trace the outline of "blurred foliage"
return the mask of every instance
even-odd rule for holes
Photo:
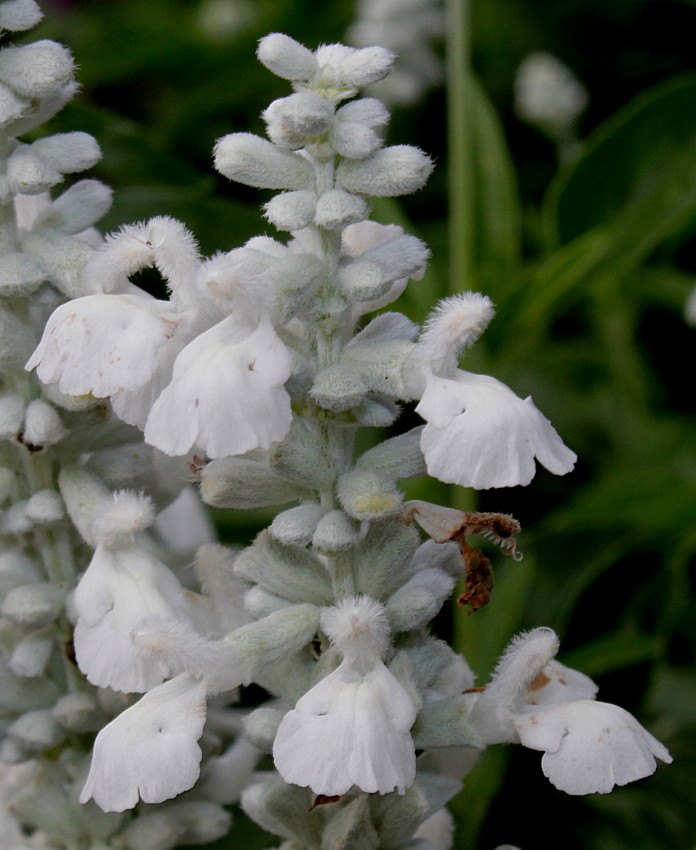
[[[397,306],[418,320],[439,296],[464,288],[482,288],[496,301],[498,317],[464,365],[473,371],[489,372],[536,401],[580,458],[576,472],[560,480],[541,470],[529,488],[482,492],[479,508],[513,513],[523,524],[524,563],[516,566],[495,555],[497,589],[490,607],[469,618],[454,610],[454,635],[483,682],[508,638],[521,629],[547,623],[562,635],[561,659],[596,678],[603,698],[633,711],[671,750],[676,762],[647,780],[607,795],[575,800],[555,791],[541,775],[538,754],[518,747],[487,751],[456,804],[459,848],[490,848],[507,841],[528,850],[621,850],[695,847],[696,813],[691,799],[696,775],[696,612],[693,565],[696,542],[696,429],[692,363],[696,333],[683,322],[683,304],[696,279],[696,84],[693,49],[696,4],[682,0],[472,0],[472,68],[462,81],[462,149],[447,151],[445,90],[394,114],[389,140],[421,145],[439,164],[429,186],[416,197],[376,204],[377,219],[399,222],[429,241],[433,264],[424,282],[413,284]],[[117,190],[105,229],[156,214],[176,215],[194,230],[205,253],[233,248],[258,232],[271,232],[257,210],[265,195],[227,182],[212,170],[210,150],[216,138],[231,131],[264,131],[259,112],[287,86],[257,65],[255,41],[268,31],[284,31],[309,45],[340,40],[355,11],[349,0],[117,0],[44,3],[48,15],[40,34],[68,43],[78,60],[83,93],[52,122],[51,130],[83,129],[96,135],[105,153],[94,173]],[[580,124],[583,140],[572,159],[559,167],[552,142],[514,116],[512,78],[523,56],[534,50],[552,51],[570,66],[589,90],[590,105]],[[467,278],[462,280],[448,251],[447,167],[458,156],[467,174],[467,194],[449,201],[465,205],[468,232],[449,234],[449,245],[467,245]],[[230,539],[247,540],[270,516],[263,511],[253,516],[221,514],[220,524]],[[412,483],[411,495],[470,506],[472,496],[436,484]],[[213,846],[259,848],[271,844],[240,815],[234,836]],[[452,624],[441,618],[443,634]]]

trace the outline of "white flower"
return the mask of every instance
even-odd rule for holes
[[[515,108],[520,118],[530,123],[547,127],[555,134],[566,134],[574,122],[588,105],[588,93],[567,66],[556,57],[550,54],[538,52],[527,55],[518,69],[515,80]]]
[[[416,410],[427,422],[422,434],[421,443],[429,474],[444,482],[481,489],[529,484],[535,473],[535,458],[553,474],[565,474],[573,468],[577,456],[566,447],[552,425],[535,406],[530,397],[523,400],[505,385],[491,377],[457,370],[451,378],[431,374],[426,380],[425,391]]]
[[[652,774],[656,768],[656,758],[669,763],[672,759],[664,746],[651,735],[625,710],[615,705],[593,701],[597,688],[589,678],[552,660],[558,648],[558,638],[551,629],[539,628],[515,638],[502,657],[490,683],[479,698],[470,718],[483,743],[517,742],[543,752],[542,770],[556,788],[570,794],[608,793],[616,785],[623,785]]]
[[[412,699],[380,659],[388,646],[388,629],[383,606],[366,597],[348,599],[325,611],[322,617],[322,626],[344,658],[340,666],[304,695],[284,718],[279,727],[273,750],[276,767],[286,782],[310,787],[315,793],[331,796],[346,794],[354,784],[364,792],[385,794],[395,790],[403,794],[415,779],[415,749],[409,731],[415,720],[417,711]]]
[[[212,458],[241,454],[256,448],[266,449],[286,436],[291,422],[290,398],[283,385],[290,375],[291,355],[275,332],[268,318],[264,318],[253,328],[231,316],[188,344],[174,363],[173,381],[161,394],[153,406],[145,428],[145,440],[170,455],[184,455],[195,445]]]
[[[162,622],[170,622],[180,629],[180,624],[190,622],[189,606],[179,582],[166,566],[132,540],[132,535],[151,521],[150,505],[133,494],[117,494],[112,504],[101,509],[95,521],[95,538],[99,543],[88,568],[75,590],[74,602],[78,618],[74,635],[76,654],[80,668],[92,684],[126,692],[143,692],[160,683],[173,672],[170,664],[138,642],[137,638],[147,630],[148,624],[161,628]]]
[[[122,811],[135,805],[139,798],[148,803],[158,803],[171,798],[192,787],[200,773],[201,750],[197,743],[202,733],[206,715],[206,683],[197,681],[191,674],[184,673],[154,689],[101,730],[95,742],[91,768],[80,798],[83,804],[91,798],[105,811]]]

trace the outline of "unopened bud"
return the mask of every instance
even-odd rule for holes
[[[432,170],[432,162],[423,152],[413,146],[399,145],[381,149],[367,159],[357,160],[345,160],[339,165],[336,175],[336,182],[339,187],[349,191],[367,195],[389,197],[412,193],[424,186]]]
[[[337,230],[366,219],[370,212],[370,206],[366,200],[361,197],[336,188],[325,193],[317,200],[314,222],[317,226],[330,230]]]
[[[12,393],[0,395],[0,439],[5,440],[9,440],[15,438],[20,432],[24,418],[26,405],[23,399],[20,395]]]
[[[63,500],[58,492],[50,489],[46,489],[36,493],[27,501],[26,508],[26,514],[29,519],[38,524],[47,524],[59,521],[65,516],[65,510]]]
[[[285,712],[279,709],[263,706],[253,711],[244,718],[244,733],[247,739],[256,747],[266,753],[271,753],[278,727],[284,716]]]
[[[43,40],[25,46],[4,48],[0,54],[0,80],[8,85],[20,95],[29,98],[43,98],[57,93],[72,78],[74,67],[70,52],[63,46],[48,40]]]
[[[348,515],[359,520],[372,520],[397,514],[401,506],[401,497],[395,486],[389,481],[367,470],[355,469],[340,478],[338,484],[338,493],[341,504]]]
[[[37,450],[45,446],[58,443],[67,435],[68,431],[64,426],[56,409],[50,404],[40,399],[32,401],[28,406],[25,415],[24,429],[22,440],[25,445],[32,450]]]
[[[353,520],[349,519],[343,511],[339,510],[327,512],[320,520],[313,536],[312,543],[314,549],[327,553],[344,551],[353,547],[357,542],[360,536],[360,525]]]
[[[309,502],[304,504],[294,507],[277,514],[274,518],[269,528],[269,533],[279,542],[286,545],[295,545],[304,546],[310,543],[319,521],[325,511],[318,503]]]
[[[264,216],[280,230],[291,231],[303,229],[313,222],[315,213],[316,198],[313,192],[305,190],[298,190],[277,195],[264,205]]]
[[[272,33],[260,39],[257,55],[261,63],[277,76],[289,80],[308,80],[319,72],[319,64],[314,54],[307,48],[287,35],[279,33]]]
[[[280,150],[270,142],[252,134],[239,133],[228,135],[218,140],[215,147],[215,167],[225,176],[232,180],[260,188],[300,190],[311,188],[313,181],[313,173],[311,165],[307,160],[296,154]]]
[[[333,412],[347,411],[359,405],[369,389],[358,371],[341,365],[334,365],[326,368],[318,374],[310,391],[312,397],[320,407]]]
[[[50,710],[38,710],[25,713],[7,728],[7,735],[23,750],[29,755],[38,754],[57,745],[64,737],[64,732],[53,717]]]
[[[65,596],[65,591],[53,584],[41,582],[17,587],[10,591],[5,597],[0,608],[1,615],[18,624],[31,628],[41,628],[55,619],[62,610]]]
[[[43,17],[42,13],[38,5],[32,0],[7,0],[0,5],[0,29],[12,32],[18,32],[28,30],[37,24]]]

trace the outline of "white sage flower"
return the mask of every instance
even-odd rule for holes
[[[385,794],[395,790],[403,794],[415,779],[415,749],[409,731],[415,720],[417,709],[409,695],[381,660],[389,645],[389,634],[384,607],[368,597],[348,598],[323,612],[322,627],[344,659],[337,669],[306,693],[283,719],[279,727],[273,749],[276,767],[286,782],[310,787],[315,793],[331,796],[346,794],[354,784],[364,792]]]
[[[576,456],[563,442],[551,424],[535,406],[530,397],[521,399],[503,383],[491,377],[458,370],[453,376],[445,378],[433,375],[427,379],[425,392],[416,410],[427,422],[421,437],[421,444],[429,473],[443,482],[481,489],[529,484],[535,474],[535,458],[553,474],[564,475],[574,467]]]
[[[195,445],[212,459],[241,454],[256,448],[266,449],[286,436],[292,419],[289,396],[284,386],[290,374],[291,355],[265,316],[255,328],[231,316],[191,342],[178,356],[174,364],[172,381],[159,396],[150,413],[144,431],[146,441],[170,455],[185,455]]]
[[[78,616],[74,636],[76,654],[79,666],[90,682],[96,685],[126,692],[143,692],[159,684],[173,672],[170,665],[158,654],[146,651],[138,637],[147,630],[148,624],[161,628],[162,622],[171,622],[178,629],[181,623],[191,622],[189,606],[179,582],[171,571],[133,539],[133,535],[152,522],[152,507],[148,499],[129,493],[116,493],[110,503],[102,507],[96,518],[94,535],[98,544],[90,565],[75,590],[74,605]]]
[[[149,803],[158,803],[171,798],[191,788],[199,776],[202,753],[197,742],[202,733],[206,715],[206,685],[188,673],[184,673],[155,688],[102,729],[96,738],[90,771],[80,797],[82,804],[93,798],[104,811],[123,811],[134,806],[140,799]]]
[[[472,722],[483,743],[517,742],[543,752],[542,770],[554,786],[570,794],[609,793],[615,785],[624,785],[652,774],[656,768],[656,758],[668,763],[673,760],[665,747],[644,729],[632,715],[616,705],[593,701],[597,688],[589,678],[552,660],[559,647],[557,637],[551,629],[539,628],[515,638],[504,654],[488,686],[479,698],[472,715]]]

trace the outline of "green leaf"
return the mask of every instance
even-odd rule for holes
[[[577,649],[563,655],[562,660],[564,664],[592,676],[597,676],[649,661],[659,657],[662,647],[662,641],[658,636],[632,631],[603,635]]]
[[[581,157],[570,169],[559,174],[548,193],[545,209],[545,226],[551,242],[564,244],[595,228],[615,225],[627,214],[635,219],[634,225],[638,225],[645,212],[646,203],[656,195],[663,195],[671,186],[677,201],[680,188],[693,188],[693,155],[696,150],[696,74],[688,74],[664,82],[641,94],[606,122],[588,139]],[[645,224],[654,225],[655,216],[647,215]]]

